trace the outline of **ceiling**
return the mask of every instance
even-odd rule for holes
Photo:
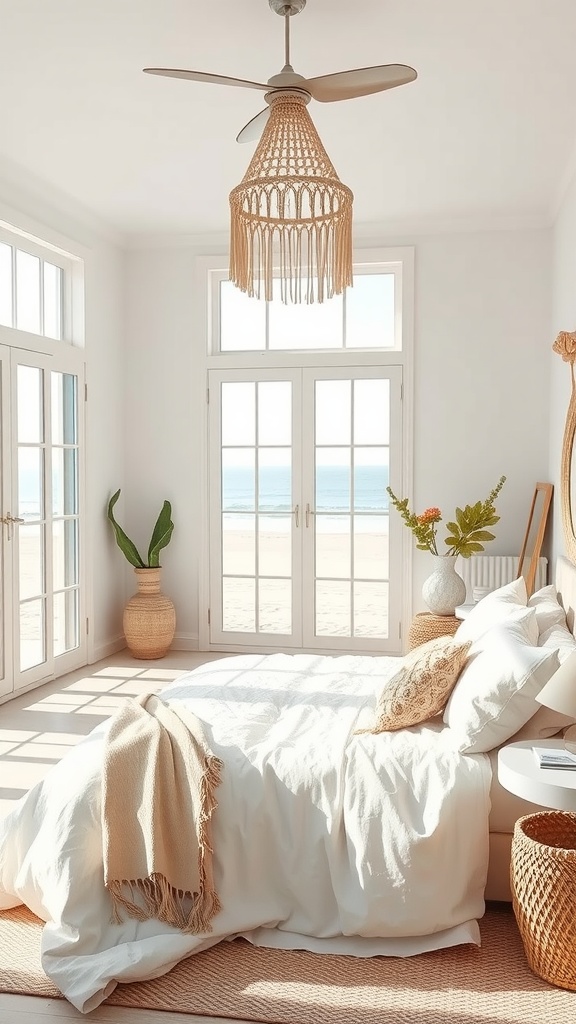
[[[143,75],[144,66],[182,67],[266,82],[284,63],[283,23],[264,0],[12,0],[0,0],[0,171],[38,179],[70,197],[125,236],[220,233],[228,227],[228,192],[241,179],[255,145],[237,145],[235,135],[264,105],[261,92]],[[292,20],[292,64],[306,78],[378,63],[406,63],[418,69],[418,79],[412,84],[373,96],[329,104],[311,102],[309,110],[340,178],[354,190],[356,225],[496,224],[527,220],[549,222],[573,167],[576,132],[576,2],[569,0],[309,0],[304,11]]]

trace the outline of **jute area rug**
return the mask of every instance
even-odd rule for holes
[[[466,945],[409,958],[358,958],[256,948],[244,941],[226,942],[181,962],[170,973],[153,981],[118,986],[107,1001],[108,1005],[226,1017],[277,1024],[445,1024],[574,1024],[576,1020],[576,993],[551,986],[532,974],[526,963],[515,920],[509,906],[491,905],[481,923],[482,947]],[[23,907],[0,914],[0,988],[1,992],[62,998],[40,967],[40,939],[42,923]]]

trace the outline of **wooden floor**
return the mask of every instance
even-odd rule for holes
[[[159,661],[136,661],[125,651],[110,659],[71,673],[0,706],[0,817],[4,816],[18,799],[28,791],[77,742],[103,720],[111,715],[124,697],[158,690],[195,667],[224,656],[219,654],[172,652]],[[182,1024],[192,1021],[196,1024],[224,1024],[223,1019],[104,1006],[86,1015],[79,1013],[67,1001],[0,994],[0,1024],[40,1024],[48,1019],[53,1022],[76,1020],[129,1024]]]

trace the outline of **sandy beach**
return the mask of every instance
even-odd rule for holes
[[[315,574],[316,635],[324,637],[345,637],[386,638],[388,630],[388,538],[386,517],[379,517],[375,522],[378,528],[369,533],[367,517],[363,517],[361,530],[353,534],[331,531],[326,519],[316,533]],[[251,633],[256,631],[278,635],[292,633],[291,522],[287,517],[284,529],[262,529],[259,535],[258,552],[258,625],[256,621],[256,553],[255,532],[245,529],[226,529],[223,536],[223,629],[227,632]],[[22,670],[44,661],[44,631],[42,627],[42,581],[38,536],[29,528],[20,532],[20,594],[31,599],[20,606],[21,641],[20,650]],[[54,599],[54,654],[64,653],[72,638],[66,636],[65,596],[61,592]],[[63,537],[55,537],[53,556],[57,586],[62,586],[65,578]]]
[[[315,634],[321,636],[349,636],[386,638],[388,628],[388,535],[383,529],[371,533],[363,531],[353,535],[335,532],[317,532],[315,558],[316,613]],[[227,529],[223,536],[223,630],[228,631],[251,632],[255,631],[256,579],[256,545],[254,531]],[[291,574],[291,534],[284,532],[260,532],[258,548],[258,580],[259,632],[290,633],[292,592]]]
[[[20,607],[20,667],[22,671],[46,661],[45,642],[45,631],[42,619],[43,590],[45,585],[43,579],[40,539],[40,527],[29,524],[19,530],[19,592],[22,603]],[[74,591],[55,593],[53,607],[54,612],[53,627],[54,653],[55,657],[76,645],[77,629],[72,612],[69,616],[68,634],[66,628],[66,602],[72,602],[71,611],[74,603]],[[66,570],[66,552],[64,534],[61,529],[54,533],[52,558],[55,588],[62,588],[70,574]]]

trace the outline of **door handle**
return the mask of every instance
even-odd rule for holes
[[[306,528],[308,528],[310,521],[310,517],[315,515],[315,511],[310,508],[310,504],[308,502],[306,505],[305,520]]]
[[[8,528],[8,538],[9,542],[12,538],[13,534],[14,525],[25,522],[23,518],[12,516],[9,512],[4,516],[0,518],[0,522],[9,527]]]
[[[299,505],[297,504],[293,510],[293,514],[295,518],[295,523],[297,529],[299,526]]]

